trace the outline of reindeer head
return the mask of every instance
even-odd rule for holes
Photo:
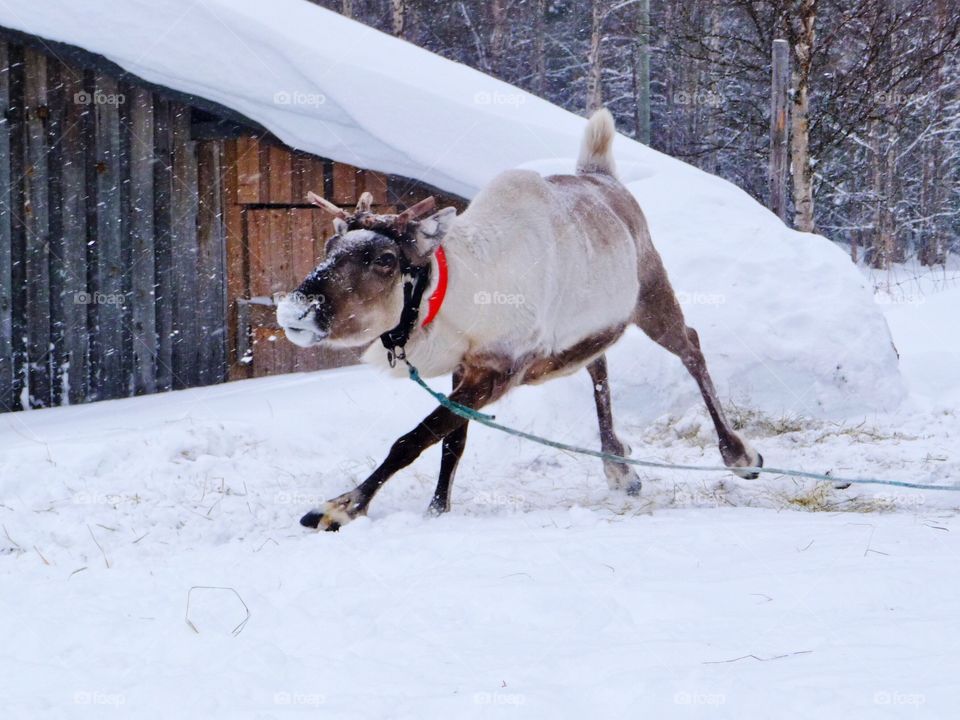
[[[435,198],[429,197],[398,214],[384,215],[371,213],[372,195],[363,192],[355,212],[351,214],[313,193],[308,193],[308,200],[334,214],[334,236],[327,241],[324,261],[291,293],[277,305],[277,319],[289,340],[302,348],[322,344],[344,347],[363,346],[399,324],[403,305],[403,279],[430,262],[456,215],[454,207],[446,208],[421,221],[417,219],[435,209]]]

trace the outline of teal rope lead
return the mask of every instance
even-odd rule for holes
[[[495,421],[495,416],[483,413],[452,400],[447,396],[434,390],[424,381],[415,367],[408,362],[409,377],[433,397],[439,404],[457,415],[511,435],[535,442],[542,445],[565,451],[594,457],[604,460],[652,468],[682,470],[701,472],[729,472],[733,469],[723,466],[703,466],[665,463],[635,459],[563,443],[505,426]],[[768,467],[745,467],[736,469],[752,472],[773,474],[827,481],[838,484],[872,484],[923,490],[960,491],[960,485],[946,486],[869,478],[846,478],[797,470]]]

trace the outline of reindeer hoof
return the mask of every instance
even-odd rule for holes
[[[626,464],[610,462],[604,462],[604,470],[608,485],[611,490],[625,492],[630,495],[636,495],[640,493],[641,481],[634,468]]]
[[[450,507],[436,498],[433,498],[430,503],[425,514],[429,517],[438,517],[449,511]]]
[[[320,529],[332,532],[338,531],[341,527],[341,523],[331,518],[322,511],[318,510],[314,510],[304,515],[300,520],[300,524],[305,527],[315,529]]]
[[[331,518],[321,510],[314,510],[304,515],[300,520],[300,524],[305,527],[315,529],[320,529],[332,532],[338,531],[341,527],[341,523]]]
[[[308,528],[317,529],[323,516],[321,512],[315,510],[307,513],[299,521],[301,525]]]
[[[357,510],[355,498],[353,493],[348,493],[331,501],[326,502],[322,507],[311,511],[301,518],[300,524],[305,527],[330,531],[336,531],[354,519],[358,514],[362,514],[362,510]]]
[[[732,468],[732,470],[738,477],[749,480],[753,480],[759,478],[760,472],[752,471],[749,472]],[[757,451],[757,459],[754,467],[763,467],[764,463],[763,456]]]

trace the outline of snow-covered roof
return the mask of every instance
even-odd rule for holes
[[[146,80],[220,103],[262,124],[290,146],[354,165],[410,177],[468,197],[503,169],[523,165],[546,171],[571,171],[584,121],[577,116],[507,84],[301,0],[87,0],[46,0],[28,4],[0,3],[0,25],[80,47],[103,56]],[[794,232],[735,186],[621,136],[614,147],[621,177],[641,203],[691,325],[698,329],[720,390],[781,413],[847,412],[899,402],[904,392],[888,331],[862,276],[837,247],[821,237]],[[645,341],[633,338],[616,352],[628,354],[635,382],[650,393],[696,393],[677,361]]]
[[[582,124],[577,117],[509,85],[302,0],[163,0],[90,1],[48,0],[39,4],[0,4],[0,25],[74,45],[99,54],[146,80],[221,103],[264,125],[290,146],[363,167],[413,177],[469,197],[500,170],[534,158],[571,155]]]

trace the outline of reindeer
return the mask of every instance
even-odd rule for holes
[[[592,381],[603,452],[625,456],[631,449],[615,434],[605,352],[632,323],[681,360],[696,381],[716,429],[722,461],[742,478],[756,478],[764,459],[730,425],[719,402],[695,330],[687,326],[660,257],[652,243],[644,215],[632,194],[618,181],[611,149],[616,130],[610,113],[603,108],[589,118],[574,175],[541,176],[528,170],[509,170],[494,179],[459,217],[451,206],[420,219],[435,208],[431,197],[396,215],[375,215],[365,194],[352,215],[313,194],[310,200],[334,214],[334,234],[326,244],[325,260],[276,309],[287,338],[299,346],[369,347],[363,359],[401,374],[394,360],[405,358],[426,378],[453,373],[451,399],[478,410],[518,385],[541,383],[586,367]],[[300,522],[307,527],[335,530],[363,513],[381,485],[434,444],[443,441],[439,479],[427,512],[439,514],[449,510],[453,479],[466,443],[468,420],[441,406],[393,444],[384,462],[356,488],[305,514]],[[631,465],[604,460],[604,472],[611,489],[638,494],[642,485]]]

